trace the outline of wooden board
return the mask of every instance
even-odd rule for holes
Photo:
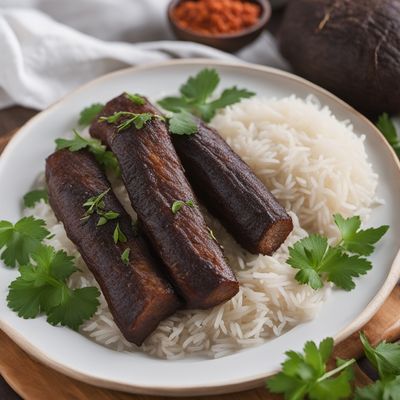
[[[42,364],[33,358],[16,345],[4,332],[0,331],[0,373],[17,393],[25,399],[32,400],[54,399],[61,400],[69,400],[73,399],[80,400],[165,400],[165,397],[140,395],[133,395],[106,389],[99,388],[73,379],[61,374]],[[398,285],[393,291],[390,296],[375,316],[365,325],[363,329],[370,341],[374,344],[384,340],[393,341],[400,338],[400,321],[398,314],[400,307],[400,288]],[[259,388],[254,390],[233,394],[206,397],[211,400],[275,400],[282,398],[269,394],[265,388]],[[335,347],[335,356],[343,358],[359,358],[362,353],[362,347],[357,332]],[[363,386],[371,382],[369,378],[362,372],[360,368],[356,367],[356,385]],[[12,136],[14,131],[0,138],[0,154]],[[204,399],[204,397],[191,397],[192,400],[199,399]]]

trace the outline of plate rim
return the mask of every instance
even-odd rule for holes
[[[0,157],[0,165],[14,149],[20,133],[48,113],[65,100],[81,91],[86,89],[112,77],[142,70],[154,69],[176,65],[218,66],[257,71],[279,76],[302,84],[328,97],[346,109],[351,114],[362,121],[370,127],[393,162],[400,177],[400,161],[392,148],[381,133],[370,120],[351,106],[327,90],[295,74],[267,66],[240,62],[210,59],[190,58],[184,59],[170,60],[124,68],[98,77],[74,89],[31,118],[18,129],[4,149]],[[178,386],[156,387],[149,385],[140,385],[100,378],[88,373],[79,372],[56,361],[23,338],[20,332],[0,318],[0,329],[10,337],[22,349],[47,366],[74,379],[100,387],[141,394],[172,396],[199,395],[230,393],[251,389],[260,385],[265,379],[279,371],[275,370],[267,374],[263,373],[241,379],[236,379],[229,383],[216,384],[197,386]],[[335,344],[340,343],[365,325],[376,313],[390,294],[400,278],[400,247],[391,266],[388,274],[382,286],[360,314],[334,337]]]

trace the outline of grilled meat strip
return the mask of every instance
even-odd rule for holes
[[[254,174],[247,164],[237,155],[216,131],[199,121],[197,133],[189,136],[185,135],[172,135],[173,143],[195,192],[213,214],[218,218],[241,245],[250,252],[270,255],[279,248],[293,229],[292,220],[286,211],[258,178]]]
[[[212,238],[198,207],[183,206],[175,215],[171,208],[174,202],[194,200],[194,196],[172,143],[165,123],[155,117],[138,130],[133,124],[125,129],[118,129],[119,124],[129,117],[124,117],[116,123],[111,123],[97,119],[90,128],[91,135],[99,139],[111,149],[119,161],[123,179],[133,207],[137,213],[143,228],[168,270],[169,275],[176,289],[185,300],[188,308],[209,308],[230,299],[238,292],[238,283],[233,273],[225,261],[220,247]],[[127,112],[161,114],[158,110],[146,100],[144,104],[136,104],[123,94],[107,103],[100,116],[109,116],[121,111]]]
[[[152,256],[144,239],[136,236],[132,228],[131,219],[111,190],[104,196],[104,210],[118,212],[120,217],[108,221],[105,225],[97,226],[100,216],[94,213],[86,220],[82,220],[85,210],[83,205],[89,198],[97,196],[110,188],[110,184],[92,155],[85,150],[74,152],[58,150],[46,159],[46,177],[49,194],[49,201],[57,217],[64,225],[67,235],[77,247],[84,260],[99,284],[116,323],[127,340],[139,345],[156,328],[160,321],[170,315],[179,307],[180,303],[172,287],[160,273],[160,262]],[[113,233],[117,223],[127,238],[127,242],[114,244]],[[122,262],[121,255],[125,249],[130,249],[128,263]]]

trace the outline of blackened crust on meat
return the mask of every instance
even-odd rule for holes
[[[98,138],[108,146],[116,156],[120,164],[123,178],[133,207],[137,213],[146,234],[164,262],[176,289],[184,298],[189,308],[209,308],[230,299],[238,292],[238,283],[233,273],[225,261],[219,245],[212,239],[199,208],[184,207],[175,215],[170,208],[176,200],[194,200],[194,195],[184,174],[183,169],[171,141],[165,123],[157,119],[153,119],[141,129],[131,128],[118,132],[116,125],[97,120],[92,125],[90,131],[91,135]],[[107,116],[119,111],[127,111],[137,113],[149,112],[155,114],[161,113],[148,102],[143,105],[136,105],[123,94],[107,103],[102,115]]]
[[[49,194],[49,201],[57,217],[64,225],[68,237],[77,247],[87,265],[95,277],[101,288],[116,323],[126,339],[138,345],[156,328],[160,321],[173,313],[181,305],[172,287],[159,272],[161,268],[158,261],[150,254],[148,247],[144,240],[134,234],[130,218],[111,189],[104,198],[106,210],[111,210],[119,213],[120,217],[101,226],[96,226],[99,217],[94,213],[86,222],[81,220],[85,210],[83,204],[88,198],[96,196],[110,188],[110,184],[92,155],[86,151],[72,152],[65,150],[60,150],[49,156],[46,162],[46,176]],[[128,239],[126,243],[114,244],[113,233],[117,223]],[[129,262],[127,265],[122,262],[121,255],[125,248],[130,248]]]
[[[292,220],[285,210],[263,184],[254,174],[246,163],[237,155],[217,132],[200,121],[198,133],[191,135],[172,135],[173,143],[185,169],[190,182],[196,193],[209,209],[223,224],[235,238],[239,244],[251,252],[270,255],[279,248],[293,229]]]

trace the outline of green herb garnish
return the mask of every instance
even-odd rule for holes
[[[186,116],[182,111],[192,114],[208,122],[213,118],[217,110],[227,106],[238,102],[242,99],[251,97],[256,94],[245,89],[239,89],[235,86],[224,90],[218,99],[210,100],[220,81],[218,73],[215,69],[203,69],[195,77],[189,77],[188,81],[180,87],[180,97],[166,97],[158,102],[164,109],[178,114],[178,116],[172,116],[170,120],[170,132],[174,134],[194,134],[197,130],[197,125]]]
[[[136,113],[124,111],[119,111],[107,117],[105,116],[99,118],[99,122],[106,122],[112,124],[117,124],[122,117],[128,117],[117,125],[117,132],[124,130],[134,125],[136,129],[142,129],[145,124],[149,121],[153,119],[157,119],[164,120],[164,117],[154,114],[146,112],[147,113]]]
[[[182,207],[187,206],[192,208],[195,207],[193,200],[184,201],[178,200],[176,201],[174,201],[171,207],[173,214],[177,214],[182,208]]]
[[[400,344],[396,344],[388,343],[384,341],[379,344],[374,348],[370,344],[364,333],[360,334],[360,338],[364,348],[365,353],[367,357],[371,363],[377,370],[381,379],[391,379],[397,376],[400,376]]]
[[[373,400],[377,399],[392,400],[400,399],[400,344],[395,344],[382,342],[373,348],[364,334],[363,333],[359,336],[363,345],[365,354],[371,363],[378,371],[380,380],[370,385],[363,388],[357,388],[355,399],[358,400]]]
[[[98,298],[101,294],[96,287],[88,287],[76,289],[72,289],[67,286],[66,280],[77,270],[73,262],[73,257],[69,257],[64,251],[55,251],[52,247],[40,245],[31,255],[33,261],[19,268],[20,276],[10,284],[7,299],[9,308],[18,313],[21,318],[34,318],[39,314],[43,312],[47,314],[47,321],[54,326],[60,324],[77,330],[82,323],[93,316],[99,304]]]
[[[25,194],[23,198],[24,206],[27,208],[33,208],[36,203],[41,201],[42,200],[46,203],[48,203],[48,193],[46,189],[43,189],[39,190],[33,190]]]
[[[100,217],[97,223],[97,226],[101,226],[105,224],[109,221],[118,218],[120,214],[117,212],[111,210],[105,211],[105,205],[104,198],[110,190],[110,188],[105,191],[97,196],[94,196],[88,199],[83,205],[86,210],[81,220],[85,220],[89,219],[91,215],[95,213]]]
[[[117,244],[120,242],[120,243],[124,243],[127,242],[127,238],[120,228],[119,223],[117,223],[113,235],[114,243]]]
[[[377,124],[376,124],[378,128],[383,134],[386,139],[393,148],[400,159],[400,139],[397,133],[396,127],[386,112],[379,117]]]
[[[60,138],[55,140],[57,150],[63,149],[67,149],[72,152],[78,151],[84,149],[89,150],[95,157],[98,162],[107,169],[114,171],[118,176],[120,173],[119,165],[117,160],[112,152],[106,150],[106,146],[102,145],[100,141],[96,139],[92,138],[85,138],[80,135],[76,130],[73,130],[74,134],[74,139],[64,139]]]
[[[181,135],[190,135],[196,133],[198,130],[198,124],[194,116],[185,110],[181,110],[178,112],[173,114],[169,119],[169,131],[174,134]]]
[[[125,93],[125,96],[135,104],[138,105],[144,105],[146,102],[144,98],[137,94]]]
[[[355,216],[350,218],[345,219],[339,214],[334,214],[334,220],[340,231],[342,238],[339,245],[348,252],[366,256],[370,255],[375,250],[373,245],[377,243],[388,230],[389,226],[385,225],[378,228],[371,228],[364,230],[360,229],[361,224],[361,220],[359,216]]]
[[[327,363],[333,351],[333,338],[326,338],[318,346],[312,341],[307,342],[304,347],[304,354],[292,351],[286,352],[287,359],[282,365],[282,372],[267,380],[267,386],[272,393],[283,393],[288,400],[300,400],[306,397],[313,400],[320,399],[338,400],[348,398],[352,392],[352,388],[350,382],[353,378],[353,372],[350,366],[357,361],[353,359],[346,361],[337,359],[336,368],[327,372]]]
[[[107,211],[97,210],[97,214],[100,215],[99,222],[98,220],[97,226],[101,226],[107,223],[108,221],[113,220],[119,217],[121,215],[117,212],[113,211]]]
[[[389,227],[384,225],[376,229],[372,228],[365,230],[359,229],[361,222],[360,217],[355,217],[344,219],[341,215],[335,214],[334,219],[341,233],[342,237],[337,246],[330,246],[326,237],[314,234],[302,239],[289,248],[289,258],[286,263],[299,270],[295,277],[297,281],[303,284],[307,284],[314,289],[322,288],[324,279],[347,291],[354,289],[355,285],[353,278],[367,273],[372,267],[370,261],[361,256],[371,254],[374,249],[374,245],[385,233]],[[349,255],[348,253],[354,253],[357,255]]]
[[[129,264],[129,258],[130,252],[130,248],[126,248],[123,252],[121,256],[121,259],[125,265]]]
[[[40,219],[36,219],[32,217],[24,217],[18,221],[15,225],[8,221],[0,221],[0,251],[5,247],[1,254],[1,258],[7,266],[15,267],[17,263],[20,265],[24,265],[28,263],[32,254],[40,245],[41,241],[45,239],[49,234],[49,232],[45,227],[45,222]]]
[[[354,400],[396,400],[400,399],[400,376],[396,376],[398,377],[388,380],[379,380],[372,384],[361,388],[357,388],[355,394]]]
[[[79,124],[81,127],[85,127],[89,125],[94,121],[98,114],[100,114],[104,108],[104,104],[99,103],[95,103],[90,106],[83,109],[80,113]]]
[[[333,338],[328,338],[322,341],[318,348],[314,342],[307,342],[304,347],[304,354],[291,351],[286,352],[287,358],[282,365],[282,372],[267,380],[267,386],[271,392],[284,394],[285,400],[302,400],[306,399],[315,400],[334,400],[351,398],[357,400],[398,400],[400,395],[400,344],[393,344],[382,342],[373,348],[362,332],[360,337],[366,356],[379,373],[379,380],[368,386],[361,388],[356,388],[354,397],[350,383],[354,375],[352,364],[355,364],[355,359],[343,360],[337,359],[337,367],[333,370],[327,372],[327,361],[331,357],[333,346]]]

